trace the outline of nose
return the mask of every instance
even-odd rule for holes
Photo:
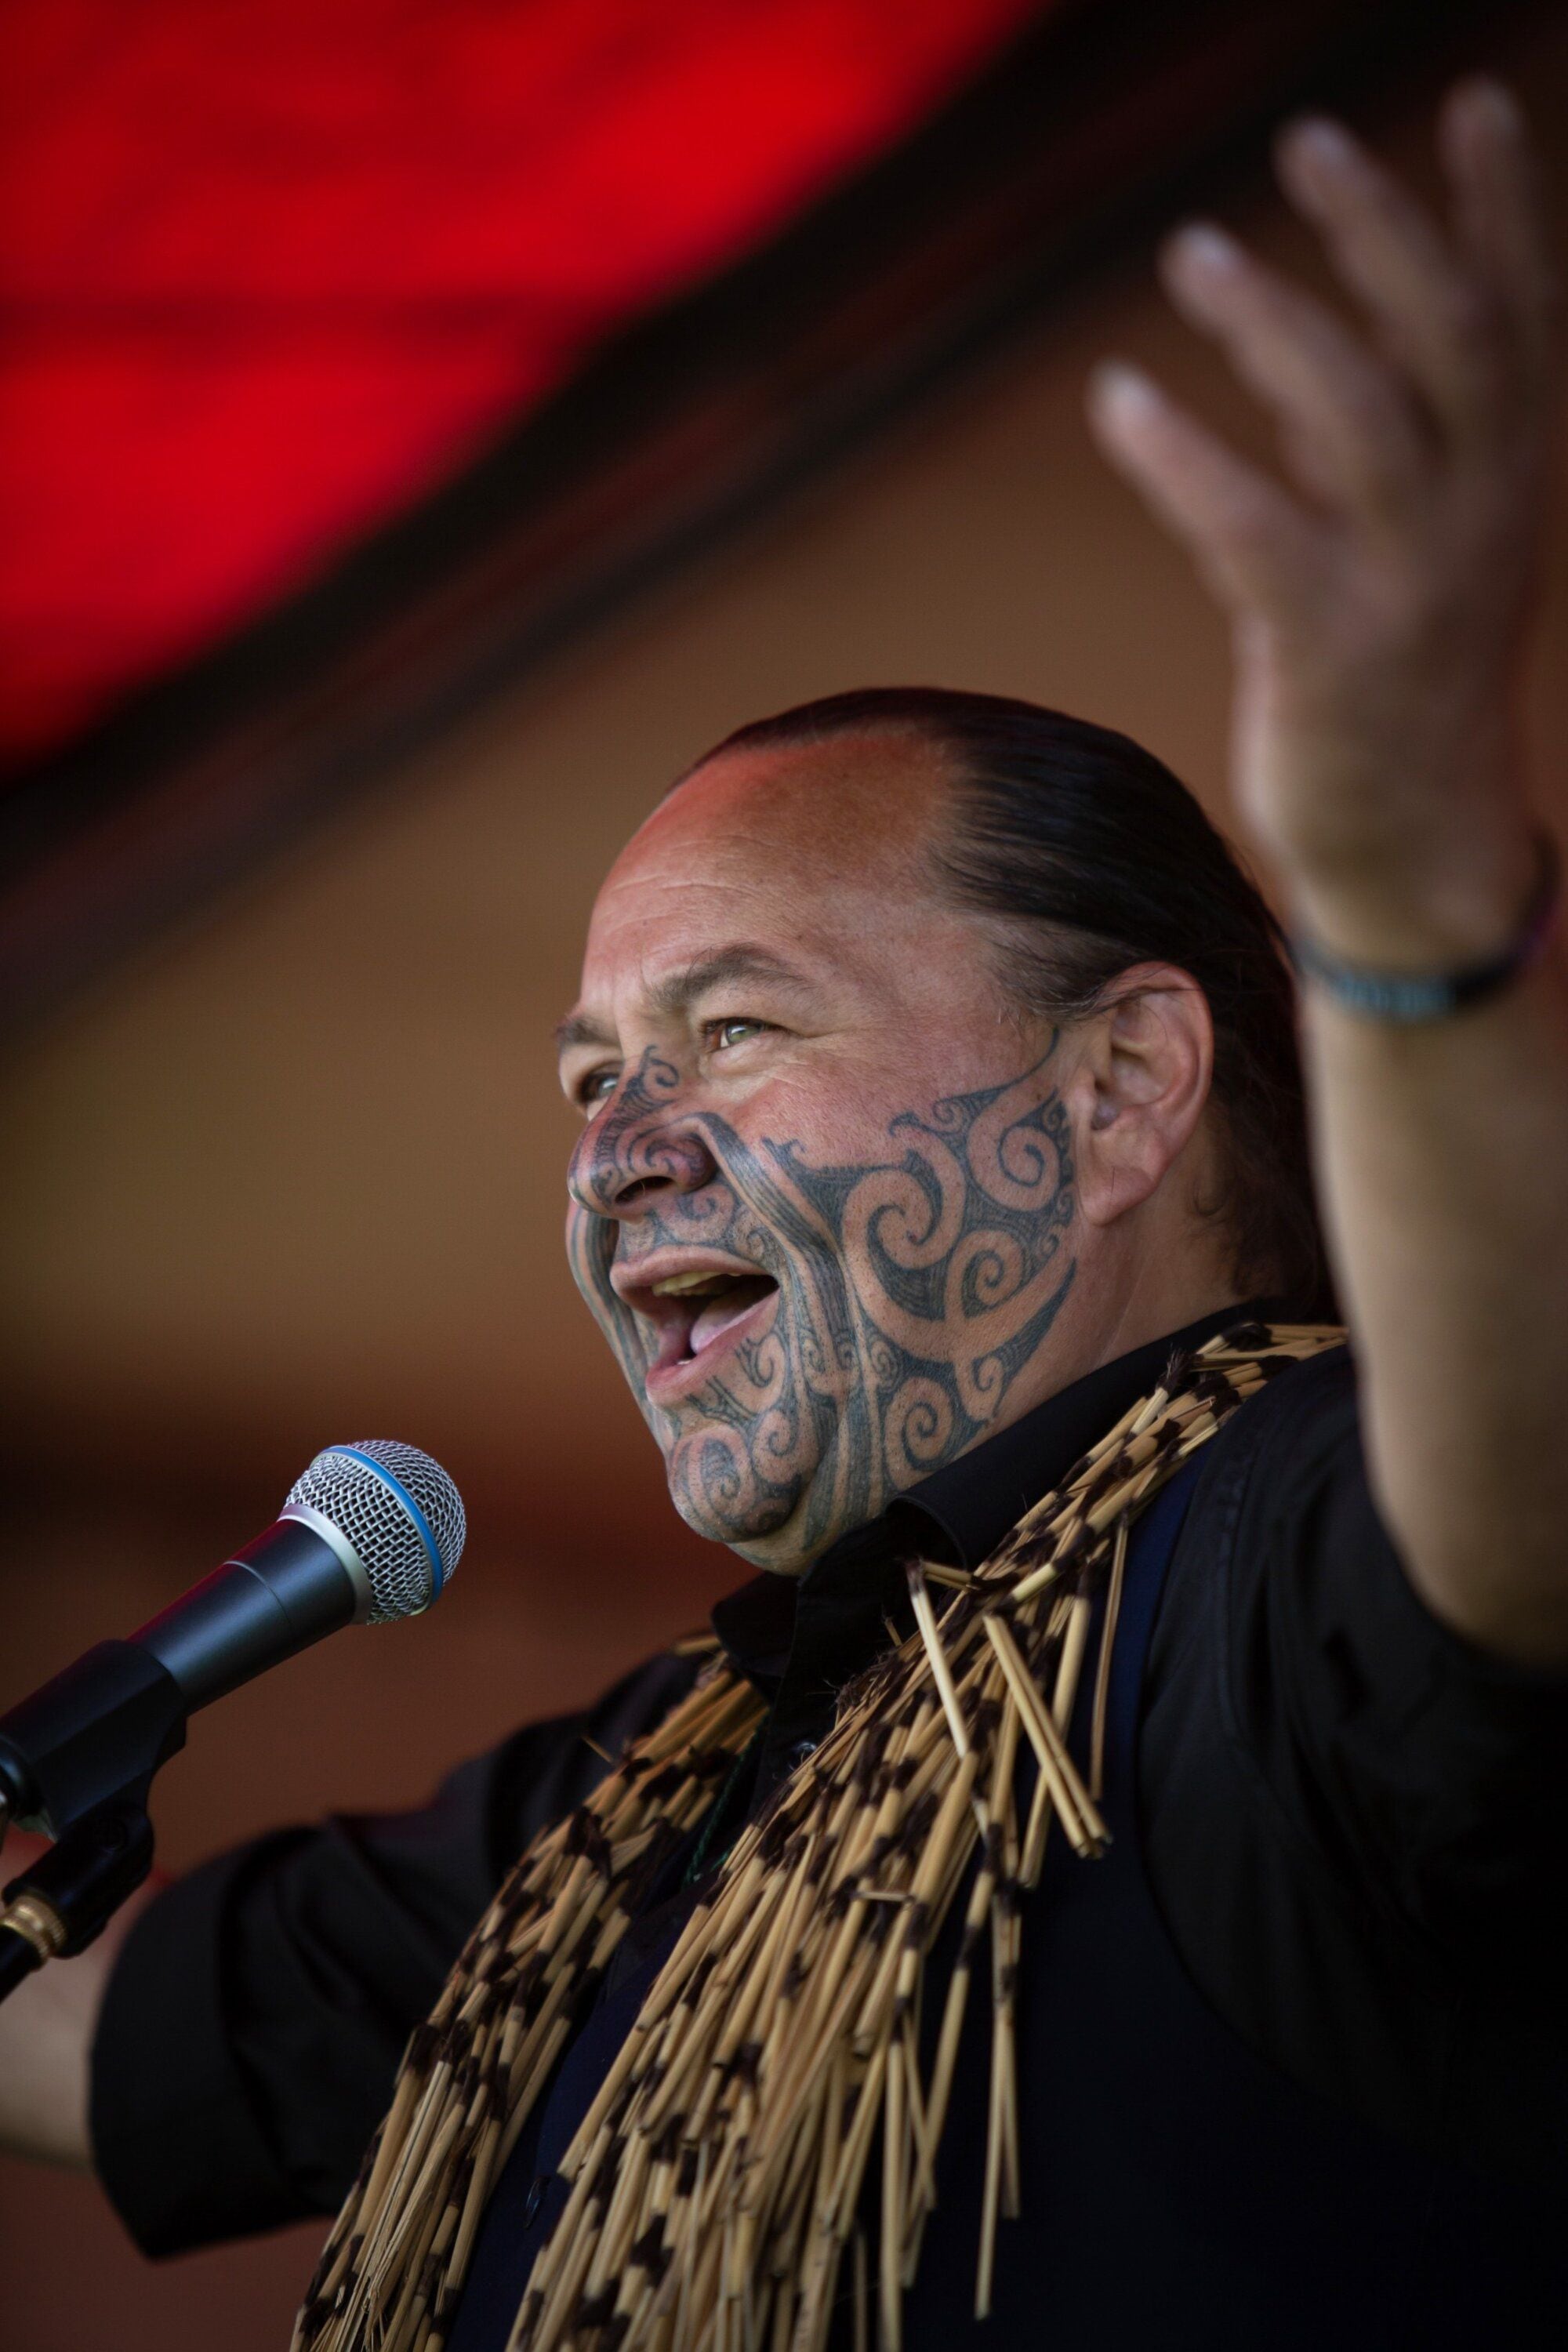
[[[669,1193],[689,1194],[711,1181],[719,1171],[701,1132],[679,1105],[679,1077],[675,1066],[650,1050],[623,1081],[584,1133],[574,1153],[568,1177],[570,1195],[579,1206],[594,1214],[625,1220],[647,1213]]]

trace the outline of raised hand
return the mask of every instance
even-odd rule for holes
[[[1288,199],[1319,234],[1353,316],[1323,302],[1207,223],[1179,230],[1162,255],[1164,286],[1183,317],[1215,341],[1279,426],[1282,479],[1247,461],[1137,370],[1108,362],[1091,385],[1090,417],[1104,451],[1186,546],[1233,623],[1237,679],[1233,741],[1237,811],[1279,875],[1297,922],[1340,955],[1382,965],[1458,965],[1500,947],[1529,897],[1534,867],[1513,742],[1515,668],[1540,545],[1552,418],[1553,280],[1523,121],[1511,97],[1494,82],[1475,80],[1451,93],[1437,121],[1449,217],[1440,224],[1342,127],[1325,119],[1297,123],[1279,142],[1278,174]]]

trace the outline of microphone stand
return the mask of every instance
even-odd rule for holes
[[[54,1838],[50,1848],[0,1892],[0,2001],[50,1958],[74,1956],[93,1941],[116,1909],[149,1874],[154,1838],[145,1806],[151,1781],[161,1764],[184,1745],[186,1710],[183,1692],[161,1663],[132,1641],[100,1643],[49,1684],[0,1717],[0,1840],[13,1818]]]
[[[0,2001],[50,1958],[75,1956],[94,1939],[118,1907],[148,1875],[153,1854],[153,1832],[143,1805],[133,1796],[120,1796],[83,1814],[35,1864],[5,1885],[0,1920]]]
[[[62,1841],[82,1822],[109,1804],[143,1799],[154,1772],[184,1744],[187,1702],[175,1678],[148,1649],[134,1640],[100,1642],[38,1690],[0,1716],[0,1798],[18,1824]]]

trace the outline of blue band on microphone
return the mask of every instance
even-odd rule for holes
[[[334,1444],[329,1450],[359,1463],[369,1469],[396,1496],[410,1516],[425,1545],[430,1560],[433,1578],[432,1601],[440,1595],[444,1588],[444,1573],[440,1555],[432,1531],[423,1512],[412,1495],[396,1476],[379,1460],[351,1444]]]

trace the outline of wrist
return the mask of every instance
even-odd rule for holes
[[[1389,961],[1386,947],[1380,961],[1337,953],[1298,929],[1289,943],[1298,977],[1319,997],[1362,1020],[1404,1026],[1442,1022],[1482,1003],[1516,983],[1542,957],[1555,927],[1560,899],[1561,866],[1556,842],[1542,829],[1534,835],[1534,874],[1531,886],[1510,932],[1480,953],[1423,967]]]
[[[1288,908],[1288,928],[1332,958],[1388,971],[1447,970],[1481,961],[1505,950],[1519,929],[1540,883],[1542,837],[1520,812],[1507,824],[1455,828],[1450,838],[1383,849],[1378,855],[1289,865],[1281,877]]]

